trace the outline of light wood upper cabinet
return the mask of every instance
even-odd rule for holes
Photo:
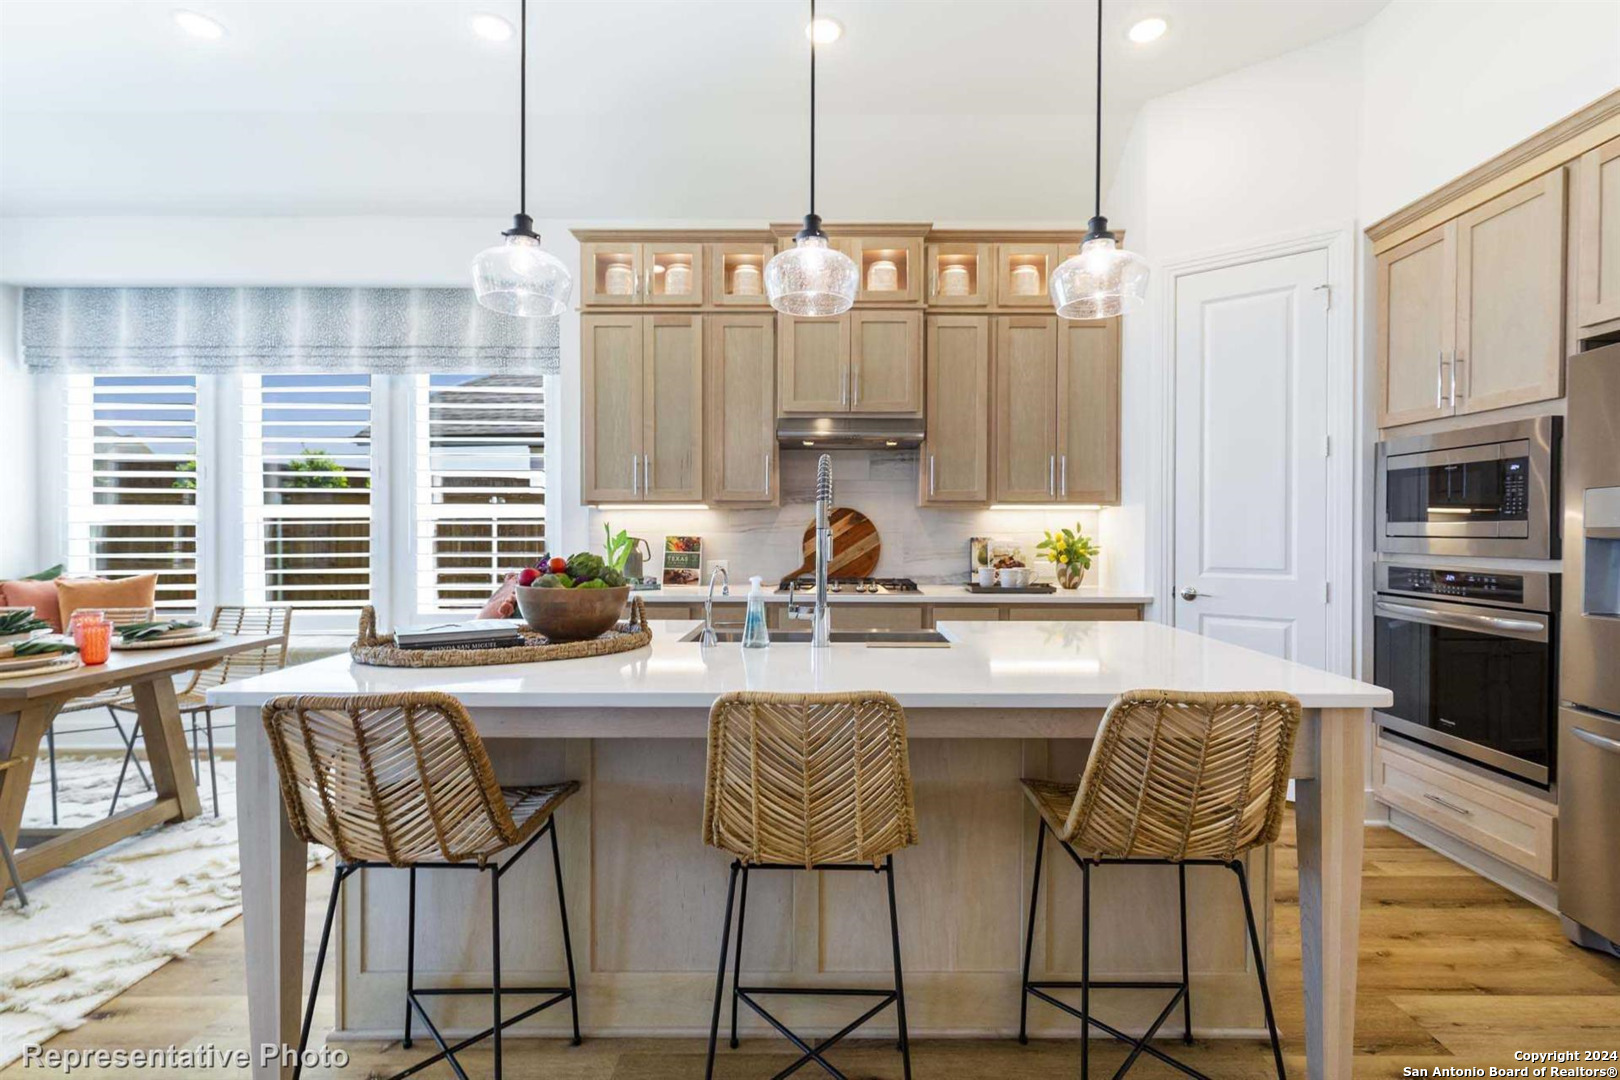
[[[849,395],[848,375],[851,344],[851,323],[848,315],[835,318],[806,318],[778,315],[779,364],[778,369],[779,411],[783,414],[823,415],[848,411]]]
[[[926,437],[921,456],[919,505],[985,504],[989,498],[990,344],[991,318],[980,315],[935,315],[927,317]]]
[[[919,311],[857,310],[849,315],[850,335],[849,412],[867,414],[921,414],[923,409],[923,313]]]
[[[1562,392],[1564,303],[1565,173],[1555,169],[1464,214],[1457,222],[1457,313],[1455,357],[1458,413],[1470,413],[1559,397]]]
[[[1578,300],[1579,322],[1582,328],[1620,319],[1620,139],[1614,139],[1585,153],[1580,160],[1577,238],[1578,252]]]
[[[703,497],[703,317],[692,315],[625,315],[589,315],[582,317],[583,497],[585,502],[698,501]]]
[[[771,314],[727,314],[707,316],[706,322],[708,503],[775,505],[779,504],[779,461],[775,431],[776,377],[775,316]]]
[[[1048,286],[1050,276],[1062,260],[1058,245],[1050,243],[1019,243],[1003,242],[996,246],[997,271],[996,304],[1005,307],[1051,307]]]
[[[1057,362],[1058,454],[1057,501],[1090,504],[1117,504],[1120,499],[1120,319],[1087,321],[1058,320]]]
[[[1387,427],[1451,415],[1451,361],[1455,348],[1456,292],[1456,224],[1446,223],[1384,253],[1377,258],[1377,323],[1375,348],[1382,389],[1379,404],[1379,427]]]
[[[595,241],[581,245],[582,280],[580,291],[581,303],[586,306],[699,306],[703,303],[705,274],[704,244],[697,242],[659,242],[655,243]]]
[[[996,318],[994,420],[993,497],[996,502],[1052,502],[1056,496],[1057,400],[1057,318],[1053,316],[1001,316]]]
[[[856,299],[857,303],[912,303],[922,300],[923,242],[919,237],[855,237],[853,257],[861,274]]]
[[[643,351],[644,434],[641,476],[643,500],[654,502],[695,502],[703,499],[703,317],[694,315],[642,315],[645,336]]]
[[[644,436],[644,317],[636,315],[589,315],[582,317],[581,342],[583,416],[582,433],[582,489],[585,502],[634,501],[641,499],[641,459]]]
[[[655,305],[680,306],[697,306],[703,302],[705,278],[704,267],[704,245],[700,243],[650,243],[642,245],[644,302]]]
[[[931,307],[984,307],[990,304],[994,286],[994,245],[986,243],[962,242],[929,243],[926,248],[927,304]]]
[[[770,304],[764,290],[764,268],[775,253],[774,245],[767,243],[719,243],[707,245],[705,255],[710,268],[709,301],[717,306],[769,308]]]
[[[588,306],[627,306],[641,303],[644,272],[644,245],[636,242],[590,242],[581,245],[582,280],[580,286],[581,304]]]

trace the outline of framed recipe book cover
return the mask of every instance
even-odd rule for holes
[[[662,576],[662,584],[666,586],[683,585],[695,585],[700,583],[702,542],[699,536],[666,536]]]

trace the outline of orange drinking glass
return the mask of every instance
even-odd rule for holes
[[[104,617],[97,618],[86,618],[75,623],[76,642],[80,651],[80,658],[84,664],[94,666],[106,663],[110,655],[110,645],[113,627],[111,622]]]

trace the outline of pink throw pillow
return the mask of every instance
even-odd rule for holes
[[[57,631],[62,630],[61,616],[55,580],[40,581],[19,579],[0,583],[0,596],[7,607],[33,607],[37,617],[48,623]]]
[[[507,619],[515,617],[517,608],[515,591],[518,574],[508,574],[477,616],[480,619]]]

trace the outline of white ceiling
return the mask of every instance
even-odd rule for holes
[[[0,5],[0,214],[508,215],[515,209],[517,40],[495,45],[471,34],[468,15],[493,10],[517,22],[517,0],[5,0]],[[572,220],[793,220],[804,213],[808,47],[803,31],[809,5],[788,0],[535,0],[530,6],[530,214]],[[830,219],[893,218],[948,221],[1081,221],[1090,214],[1095,6],[1082,0],[823,0],[819,10],[845,24],[844,39],[820,51],[819,210]],[[1387,0],[1108,0],[1105,16],[1105,162],[1112,161],[1141,102],[1361,25]],[[177,32],[169,13],[180,5],[214,16],[229,29],[222,41],[200,41]],[[1168,18],[1170,33],[1150,46],[1129,43],[1125,28],[1150,13]]]

